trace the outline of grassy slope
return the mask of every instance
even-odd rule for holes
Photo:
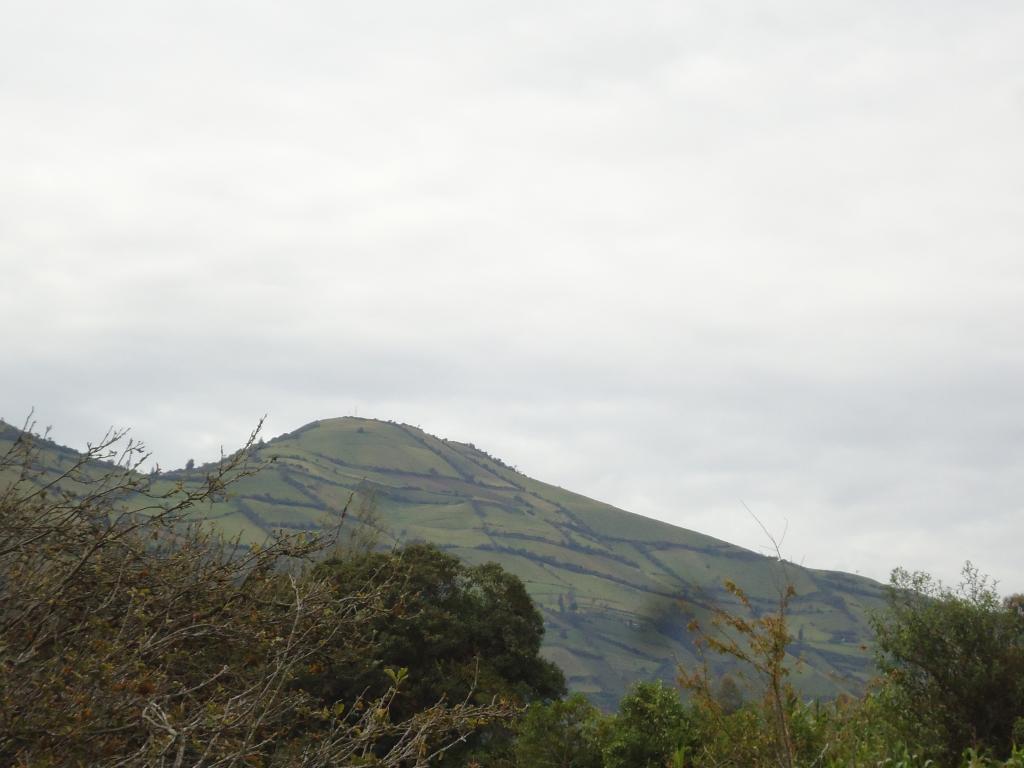
[[[710,602],[727,602],[720,584],[731,578],[751,594],[757,607],[769,611],[777,594],[780,566],[771,559],[700,534],[632,514],[524,476],[471,445],[441,440],[412,427],[370,420],[347,418],[316,422],[261,446],[260,457],[277,459],[269,469],[236,485],[231,500],[201,511],[232,535],[259,542],[275,527],[300,529],[317,527],[355,491],[375,497],[383,534],[400,542],[430,541],[470,562],[496,561],[521,577],[546,618],[545,654],[564,668],[571,688],[589,693],[600,704],[611,707],[633,680],[655,677],[673,680],[677,663],[696,663],[686,625],[691,616],[706,617]],[[870,673],[865,613],[882,605],[880,586],[864,578],[786,565],[798,593],[791,620],[792,633],[802,638],[790,650],[804,660],[795,676],[798,686],[808,695],[830,695],[859,688]],[[188,479],[184,473],[168,473],[165,480]]]
[[[690,616],[705,616],[710,601],[726,602],[721,583],[731,577],[754,597],[757,606],[770,611],[779,581],[779,567],[773,560],[703,535],[635,515],[521,475],[471,445],[441,440],[410,426],[348,418],[316,422],[272,441],[260,450],[264,458],[277,457],[273,468],[237,487],[235,500],[218,511],[226,528],[257,540],[276,526],[300,528],[317,524],[330,509],[339,509],[354,489],[375,493],[380,519],[389,534],[400,542],[431,541],[469,562],[496,561],[521,577],[543,612],[547,626],[545,653],[564,668],[572,687],[611,705],[633,680],[655,676],[674,679],[676,663],[695,664],[686,624]],[[865,578],[787,566],[799,592],[790,626],[801,639],[792,650],[804,659],[797,681],[807,694],[826,695],[858,688],[870,673],[869,655],[860,647],[868,638],[865,611],[881,606],[880,588]]]

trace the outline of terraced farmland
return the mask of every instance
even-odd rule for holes
[[[306,530],[321,526],[355,493],[354,510],[373,498],[381,543],[429,541],[471,563],[495,561],[521,577],[543,613],[547,629],[544,653],[564,669],[571,688],[588,694],[598,703],[612,708],[628,685],[638,679],[674,679],[677,665],[697,663],[686,625],[691,617],[705,617],[711,602],[728,603],[722,582],[731,578],[749,593],[757,610],[771,610],[782,578],[778,561],[701,534],[639,516],[524,476],[470,444],[440,439],[408,425],[352,418],[318,421],[259,446],[258,457],[275,461],[264,471],[235,485],[230,499],[196,512],[247,542],[260,542],[275,528]],[[867,612],[883,606],[880,584],[849,574],[812,570],[785,564],[798,593],[791,616],[796,685],[807,695],[825,696],[859,690],[871,673]],[[162,482],[193,481],[203,476],[203,467],[162,474]],[[359,526],[352,517],[344,524]]]

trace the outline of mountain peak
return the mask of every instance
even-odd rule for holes
[[[274,526],[309,527],[330,507],[339,508],[353,491],[374,496],[379,520],[397,543],[431,542],[471,563],[496,561],[522,579],[544,615],[547,627],[546,654],[564,668],[571,686],[610,706],[635,679],[655,677],[674,681],[677,661],[696,663],[686,625],[691,617],[706,615],[710,604],[730,600],[721,583],[727,578],[739,583],[753,599],[755,610],[770,610],[776,599],[781,565],[775,560],[703,534],[640,516],[531,478],[469,443],[438,438],[414,426],[397,422],[348,416],[316,421],[268,442],[261,453],[278,458],[273,468],[242,484],[235,501],[237,510],[223,519],[244,520],[252,537],[265,536]],[[805,660],[795,680],[806,693],[826,696],[859,689],[872,670],[869,656],[861,647],[870,637],[865,615],[883,602],[879,584],[856,576],[812,570],[784,564],[798,591],[791,619],[799,653]]]

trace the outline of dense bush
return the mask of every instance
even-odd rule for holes
[[[895,570],[890,589],[890,611],[874,620],[881,671],[889,688],[892,713],[912,740],[927,747],[942,763],[954,765],[968,747],[1003,757],[1009,755],[1024,723],[1024,620],[1012,601],[1003,602],[990,582],[968,563],[959,587],[949,588],[925,574]]]
[[[364,589],[369,584],[380,584],[383,601],[394,609],[376,615],[368,624],[375,637],[374,656],[360,658],[355,664],[325,672],[319,679],[328,697],[347,698],[367,689],[378,695],[390,685],[385,668],[406,668],[415,671],[394,704],[403,712],[414,712],[443,698],[460,701],[469,696],[480,702],[496,695],[524,704],[534,700],[558,698],[567,692],[561,669],[539,655],[544,632],[543,621],[520,579],[493,563],[470,567],[432,545],[416,544],[389,553],[371,552],[325,562],[316,568],[315,575],[326,578],[341,598]]]
[[[515,753],[516,763],[521,766],[531,766],[535,768],[603,768],[602,744],[605,740],[606,721],[598,710],[582,694],[576,693],[563,700],[559,700],[546,704],[540,703],[530,706],[518,726]]]
[[[387,553],[369,551],[327,561],[315,568],[315,575],[326,579],[342,601],[372,585],[380,585],[380,599],[390,610],[378,613],[366,623],[374,638],[373,652],[354,656],[346,644],[317,673],[304,676],[302,684],[324,701],[349,700],[360,695],[382,696],[393,685],[389,670],[408,669],[408,677],[392,703],[392,714],[405,719],[439,701],[484,704],[496,698],[521,707],[531,701],[557,699],[567,692],[561,669],[539,655],[544,630],[543,621],[520,579],[493,563],[469,566],[431,545],[416,544]],[[454,753],[460,759],[471,753],[501,754],[511,749],[509,730],[497,724],[480,730]]]
[[[605,768],[656,768],[667,765],[674,755],[685,752],[692,742],[692,732],[686,711],[683,707],[678,689],[666,687],[660,682],[636,684],[620,703],[618,713],[610,722],[605,735],[602,751]]]

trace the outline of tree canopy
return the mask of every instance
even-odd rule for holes
[[[947,587],[929,575],[897,569],[893,573],[890,590],[890,611],[875,618],[879,667],[889,687],[895,709],[919,743],[931,745],[942,759],[953,765],[967,747],[978,748],[1005,757],[1024,734],[1021,730],[1024,714],[1024,621],[1013,599],[1002,602],[993,584],[968,562],[963,571],[963,579],[956,588]]]
[[[326,561],[316,569],[317,576],[327,579],[340,600],[369,585],[380,585],[382,604],[389,608],[373,617],[368,626],[374,637],[373,654],[354,655],[343,648],[319,674],[305,676],[303,684],[325,701],[346,700],[363,693],[381,696],[393,682],[388,670],[409,670],[408,677],[391,706],[395,716],[406,717],[441,700],[482,704],[496,698],[521,706],[530,702],[558,698],[567,692],[562,670],[539,655],[544,622],[519,579],[492,562],[471,567],[431,545],[415,544],[389,553],[373,552]],[[511,734],[500,728],[481,731],[468,741],[465,751],[488,743],[489,749],[506,748]]]
[[[537,768],[604,768],[601,749],[605,728],[605,721],[600,712],[581,693],[575,693],[566,698],[549,703],[530,706],[518,727],[515,751],[517,765]]]

